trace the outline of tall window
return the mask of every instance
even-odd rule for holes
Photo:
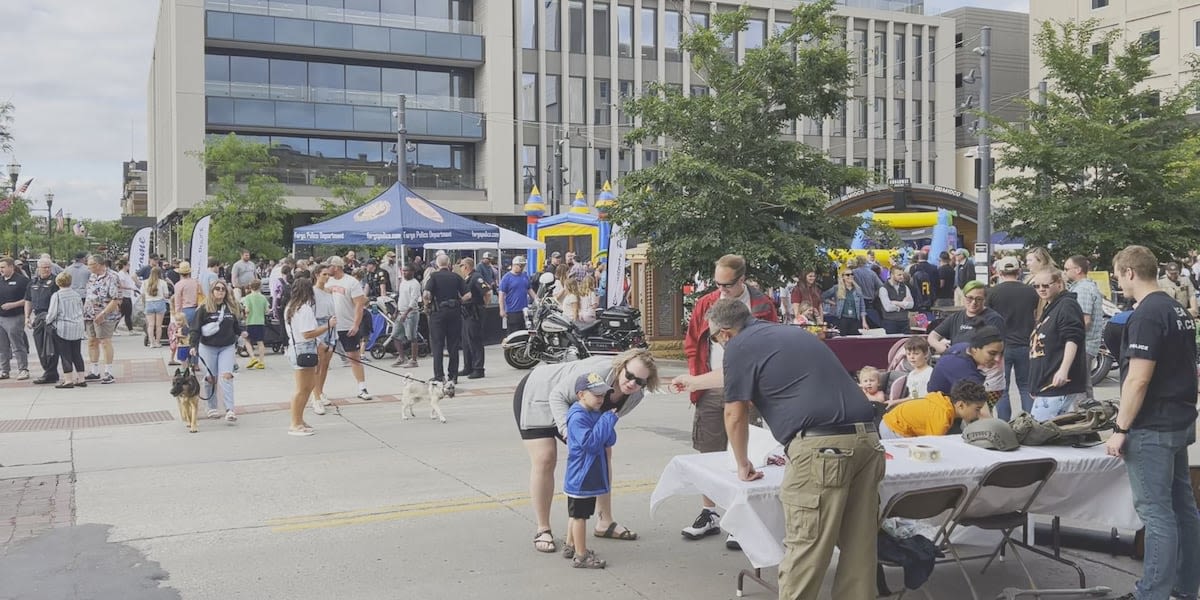
[[[699,85],[690,85],[690,96],[705,96],[709,95],[709,89],[707,86]]]
[[[843,102],[838,108],[833,118],[834,128],[833,135],[846,136],[847,131],[847,103]]]
[[[894,159],[893,162],[892,178],[896,179],[900,179],[905,177],[905,161],[902,159]]]
[[[538,149],[537,145],[523,145],[521,148],[521,169],[523,196],[527,196],[531,192],[533,187],[538,181],[539,172]],[[525,200],[522,198],[517,200],[518,204]]]
[[[594,189],[601,189],[604,182],[610,179],[611,162],[610,159],[611,153],[608,148],[594,148]]]
[[[561,24],[560,15],[560,4],[559,0],[542,0],[545,5],[546,22],[543,28],[545,33],[544,37],[545,49],[549,51],[557,51],[561,49],[560,42],[560,28]]]
[[[912,116],[914,131],[913,139],[918,141],[922,139],[922,100],[912,100],[913,118]]]
[[[585,91],[585,79],[582,77],[570,77],[569,82],[570,108],[569,121],[574,124],[584,124],[586,112],[585,108],[586,104]]]
[[[570,200],[574,201],[574,193],[579,190],[584,190],[585,186],[586,177],[585,156],[586,148],[573,146],[569,148],[568,178],[570,183]]]
[[[1160,52],[1160,33],[1158,29],[1154,29],[1141,34],[1140,39],[1141,44],[1145,47],[1149,55],[1154,56],[1158,55]]]
[[[764,20],[752,19],[747,20],[747,27],[744,31],[745,38],[744,39],[745,49],[750,49],[761,48],[765,42],[766,34],[766,23]]]
[[[691,18],[692,24],[695,29],[707,29],[709,26],[709,15],[703,13],[691,12]]]
[[[521,82],[519,103],[520,107],[520,118],[525,121],[536,122],[538,118],[537,73],[522,73]]]
[[[886,159],[880,158],[876,158],[874,161],[874,166],[873,171],[876,181],[884,181],[887,177],[887,163]]]
[[[885,33],[876,32],[873,37],[874,45],[874,56],[875,76],[887,78],[887,39]]]
[[[868,129],[868,114],[867,99],[864,97],[856,97],[854,100],[854,117],[856,125],[852,133],[854,137],[866,138]]]
[[[852,39],[853,47],[852,51],[857,63],[856,68],[859,76],[866,76],[869,68],[868,40],[866,30],[861,30],[855,29],[852,34]]]
[[[545,76],[544,103],[545,105],[544,120],[551,123],[557,123],[561,121],[560,81],[559,75],[553,75],[549,74]]]
[[[878,139],[887,139],[887,120],[886,99],[882,97],[876,97],[874,100],[874,137]]]
[[[893,35],[895,69],[894,67],[894,77],[897,79],[903,79],[906,71],[905,63],[906,61],[906,46],[905,48],[906,37],[903,33]]]
[[[598,4],[594,4],[592,28],[593,34],[594,54],[598,56],[610,56],[610,36],[609,9],[607,5]]]
[[[606,125],[610,124],[610,118],[612,107],[612,103],[609,80],[596,79],[594,87],[595,92],[594,107],[594,123],[597,125]]]
[[[633,33],[633,8],[630,6],[617,6],[618,20],[618,56],[623,57],[632,57]]]
[[[537,20],[538,0],[522,0],[521,5],[521,38],[522,48],[527,49],[537,49]]]
[[[936,47],[935,42],[935,36],[929,35],[927,45],[926,43],[928,70],[928,81],[932,82],[935,81],[935,72],[936,62],[935,51]]]
[[[619,80],[619,97],[622,104],[625,100],[634,98],[634,84],[632,80]],[[633,118],[631,114],[622,107],[620,110],[620,123],[623,125],[628,125],[633,123]]]
[[[569,52],[579,54],[585,53],[586,30],[584,2],[581,0],[570,0],[568,4],[569,34]]]
[[[923,183],[922,176],[922,166],[923,166],[921,161],[914,161],[913,174],[912,172],[913,178],[912,178],[914,183]]]
[[[679,12],[669,10],[664,12],[664,38],[663,43],[665,50],[665,60],[677,62],[681,60],[680,46],[682,30],[682,16]]]
[[[652,59],[656,58],[657,50],[657,27],[656,10],[651,8],[643,8],[641,11],[641,58]]]
[[[923,66],[922,65],[923,56],[922,45],[923,37],[919,35],[912,35],[914,66],[912,70],[912,76],[914,80],[919,81],[921,80],[923,75],[922,70]]]
[[[895,99],[893,107],[894,111],[893,117],[895,126],[895,135],[896,139],[902,140],[906,139],[906,126],[905,115],[906,101],[902,99]]]
[[[928,138],[930,142],[936,142],[936,113],[935,102],[930,101],[928,107],[927,117],[928,129]],[[932,171],[934,162],[930,163],[931,172],[930,181],[933,181]]]

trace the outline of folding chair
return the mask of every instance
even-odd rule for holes
[[[946,543],[949,532],[948,528],[962,501],[967,495],[968,490],[965,485],[957,484],[903,492],[892,497],[883,510],[880,519],[880,523],[889,518],[900,518],[914,520],[927,520],[946,513],[932,542],[937,547],[947,546],[952,554],[956,552],[952,545]],[[961,562],[956,561],[973,594],[975,589]],[[898,567],[902,565],[885,561],[879,561],[881,566]],[[927,598],[933,599],[923,585],[921,589]],[[896,599],[900,600],[908,589],[902,589]],[[882,581],[882,571],[879,580]]]
[[[1030,508],[1057,467],[1057,461],[1052,458],[1043,458],[996,464],[986,471],[978,484],[961,506],[947,532],[947,538],[960,526],[1000,532],[1003,537],[999,544],[989,554],[960,558],[954,553],[956,561],[973,560],[983,558],[988,559],[980,573],[986,572],[992,561],[1008,547],[1028,578],[1032,589],[1038,589],[1017,548],[1022,548],[1074,568],[1080,576],[1080,588],[1086,587],[1082,570],[1073,563],[1011,537],[1014,531],[1027,525]],[[983,492],[989,488],[1007,490],[1003,495],[1003,505],[1000,509],[984,510],[972,509]],[[1016,490],[1032,488],[1024,494],[1019,494]]]

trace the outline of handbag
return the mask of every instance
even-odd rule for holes
[[[319,361],[318,356],[315,352],[299,352],[300,347],[296,342],[293,332],[288,322],[287,327],[291,339],[293,351],[295,356],[295,363],[297,367],[306,368],[316,367]],[[311,343],[315,348],[315,343]]]

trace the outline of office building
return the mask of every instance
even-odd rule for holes
[[[147,161],[125,161],[123,165],[123,192],[121,204],[121,216],[147,216]]]

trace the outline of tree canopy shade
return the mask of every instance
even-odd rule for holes
[[[641,121],[626,137],[627,144],[663,144],[665,157],[659,163],[628,174],[620,180],[621,192],[611,218],[632,237],[650,242],[649,259],[683,283],[694,273],[711,274],[714,261],[727,252],[746,256],[750,276],[767,285],[780,283],[808,268],[829,263],[820,250],[826,247],[845,247],[857,223],[825,212],[829,199],[846,187],[862,187],[867,172],[834,164],[821,151],[779,135],[799,118],[825,119],[843,111],[852,77],[850,58],[831,21],[833,2],[825,0],[800,6],[792,12],[792,24],[769,39],[759,48],[747,50],[740,64],[722,42],[747,26],[747,9],[713,15],[711,28],[685,32],[680,46],[691,55],[693,67],[712,91],[709,95],[685,96],[667,86],[652,83],[639,99],[628,100],[624,108]]]
[[[255,256],[279,256],[284,249],[282,244],[284,224],[291,213],[283,201],[286,190],[273,176],[261,174],[275,162],[267,145],[242,140],[232,133],[224,137],[209,141],[199,158],[205,167],[209,188],[209,197],[190,211],[184,220],[183,233],[185,240],[189,241],[196,222],[207,215],[212,215],[209,244],[211,256],[225,260],[229,260],[239,255],[241,249],[247,249]]]
[[[1045,63],[1049,90],[1045,106],[1026,100],[1028,119],[1010,124],[992,117],[995,141],[1004,145],[998,164],[1017,173],[997,180],[996,187],[1009,193],[1009,201],[995,212],[995,227],[1032,245],[1051,246],[1056,256],[1098,256],[1104,265],[1124,246],[1135,243],[1150,247],[1162,258],[1182,255],[1200,239],[1196,223],[1200,222],[1200,138],[1184,115],[1196,104],[1198,87],[1193,79],[1178,90],[1155,90],[1146,83],[1152,73],[1149,62],[1150,49],[1140,41],[1119,46],[1121,31],[1097,32],[1095,21],[1044,23],[1034,38],[1034,48]]]

